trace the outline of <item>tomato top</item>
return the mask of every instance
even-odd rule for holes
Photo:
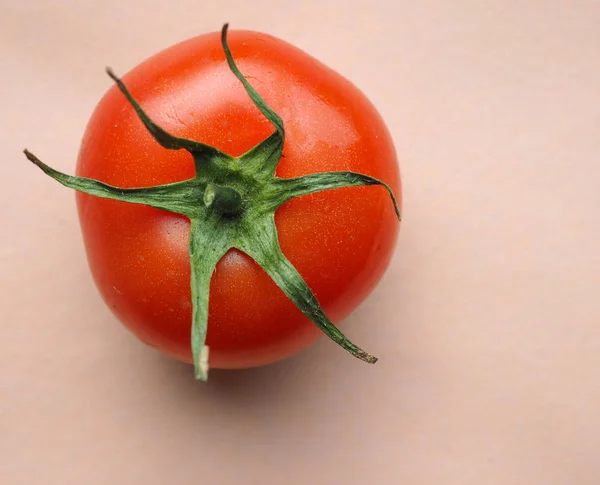
[[[244,31],[222,32],[203,35],[170,47],[136,66],[101,99],[85,131],[76,170],[78,177],[62,178],[29,153],[30,158],[54,178],[78,191],[77,204],[90,268],[104,300],[125,325],[142,340],[179,360],[198,361],[205,334],[212,367],[224,368],[256,366],[279,360],[311,343],[320,333],[317,327],[361,358],[333,325],[355,308],[371,291],[387,267],[394,248],[399,225],[383,181],[401,206],[400,179],[392,139],[380,115],[360,90],[343,77],[294,46],[266,34]],[[244,205],[237,215],[217,214],[202,203],[211,183],[239,195]],[[199,142],[215,150],[173,146],[153,127],[172,137]],[[156,193],[123,189],[160,187],[177,182],[189,185],[161,190],[162,202],[155,202]],[[284,124],[277,130],[277,119],[269,115],[269,107]],[[193,354],[190,339],[200,342]],[[277,168],[274,177],[263,166]],[[110,185],[108,189],[98,186],[96,180]],[[212,265],[211,252],[220,253]],[[205,314],[210,300],[208,325]]]

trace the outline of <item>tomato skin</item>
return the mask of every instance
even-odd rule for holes
[[[272,36],[248,31],[229,31],[228,41],[233,55],[242,72],[270,106],[283,118],[287,136],[277,176],[285,178],[316,172],[349,170],[370,175],[386,182],[393,189],[401,206],[400,177],[393,144],[386,126],[374,107],[354,85],[304,52]],[[125,326],[146,343],[179,360],[193,362],[190,345],[191,322],[190,266],[188,249],[189,221],[184,217],[148,207],[77,194],[78,211],[90,269],[103,299]],[[302,275],[333,322],[339,322],[365,298],[381,278],[391,259],[399,227],[388,193],[381,187],[355,187],[327,191],[294,199],[279,208],[275,216],[282,250]],[[240,155],[270,136],[274,127],[261,115],[227,65],[217,32],[184,41],[144,61],[123,77],[125,84],[154,121],[174,135],[204,142],[234,156]],[[321,335],[320,330],[301,313],[251,258],[233,249],[218,264],[211,283],[207,344],[211,348],[210,361],[212,368],[242,368],[267,364],[284,358],[304,348]],[[123,95],[113,86],[100,101],[85,131],[75,173],[121,187],[142,187],[181,181],[195,176],[190,153],[163,149],[152,139]]]

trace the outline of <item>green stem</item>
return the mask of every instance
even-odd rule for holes
[[[203,200],[205,206],[220,213],[230,215],[238,214],[243,208],[243,200],[239,193],[234,189],[222,186],[212,183],[208,183],[205,190]]]

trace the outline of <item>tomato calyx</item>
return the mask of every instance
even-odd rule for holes
[[[232,248],[242,251],[255,260],[294,304],[332,340],[356,357],[368,363],[375,363],[378,359],[352,343],[329,319],[305,281],[280,248],[274,216],[276,210],[290,199],[316,192],[345,187],[380,185],[388,191],[399,221],[400,214],[393,192],[385,183],[367,175],[353,172],[333,172],[315,173],[291,179],[278,178],[275,173],[282,156],[285,134],[283,121],[266,103],[238,69],[227,45],[227,23],[221,31],[221,42],[230,70],[242,84],[253,103],[275,128],[274,133],[240,157],[233,157],[211,146],[192,140],[175,137],[153,122],[120,79],[108,68],[108,74],[135,110],[139,118],[156,142],[166,149],[186,150],[193,158],[196,173],[193,178],[180,182],[144,188],[118,188],[93,179],[67,175],[51,168],[26,149],[26,157],[48,175],[66,187],[99,197],[131,203],[142,204],[186,216],[190,221],[189,249],[191,273],[192,317],[191,343],[196,379],[204,381],[208,378],[209,349],[205,344],[207,334],[210,282],[217,263]]]

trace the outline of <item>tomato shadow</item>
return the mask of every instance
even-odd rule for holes
[[[262,413],[284,407],[292,401],[296,403],[309,393],[310,375],[315,370],[315,365],[318,360],[319,349],[308,348],[299,354],[280,362],[261,367],[239,370],[225,370],[215,369],[210,371],[208,382],[199,382],[194,378],[192,365],[179,362],[158,354],[153,357],[153,368],[160,367],[160,372],[169,384],[169,392],[172,397],[183,402],[195,401],[204,407],[214,407],[222,411],[255,413]],[[320,365],[326,366],[326,362],[321,361]]]
[[[378,343],[383,364],[368,365],[350,356],[327,338],[322,338],[301,352],[282,361],[262,367],[242,370],[211,370],[208,381],[204,383],[195,380],[192,366],[175,361],[156,352],[146,362],[145,367],[151,366],[154,377],[153,392],[167,394],[184,408],[189,405],[191,415],[199,412],[232,415],[244,414],[260,417],[266,414],[277,415],[292,413],[328,412],[333,402],[356,402],[356,406],[361,406],[362,398],[357,401],[357,396],[371,395],[382,385],[389,386],[390,374],[386,367],[400,358],[394,345],[381,345],[382,342],[391,342],[398,339],[394,322],[384,326],[380,324],[376,332],[368,324],[369,320],[379,315],[377,297],[362,309],[349,316],[344,323],[344,329],[358,341]],[[394,379],[401,379],[400,373],[394,372]]]

